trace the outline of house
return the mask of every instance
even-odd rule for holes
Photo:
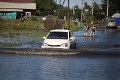
[[[33,3],[32,0],[0,0],[0,17],[6,19],[6,18],[9,19],[19,19],[23,17],[24,16],[32,17],[31,16],[34,11],[35,13],[36,7],[36,3]]]

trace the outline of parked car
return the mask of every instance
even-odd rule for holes
[[[59,29],[54,29],[56,30],[52,30],[48,33],[47,37],[42,37],[46,40],[44,40],[42,45],[41,48],[55,48],[68,49],[75,49],[76,47],[76,38],[72,31],[71,30]]]
[[[115,20],[113,19],[109,21],[108,20],[107,26],[107,30],[109,28],[116,29],[117,28],[117,24]]]

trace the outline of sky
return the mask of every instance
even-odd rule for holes
[[[70,6],[71,8],[76,5],[78,5],[80,9],[82,6],[82,0],[69,0],[70,4]],[[91,0],[83,0],[83,1],[88,3],[88,5],[92,5]],[[63,6],[67,6],[68,4],[68,0],[65,0],[65,2]],[[99,4],[101,4],[101,0],[93,0]],[[59,5],[60,1],[60,0],[56,0],[56,1]],[[61,0],[61,4],[62,4],[64,0]]]

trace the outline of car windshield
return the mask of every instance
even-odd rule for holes
[[[48,39],[68,39],[68,33],[66,32],[50,32],[47,38]]]

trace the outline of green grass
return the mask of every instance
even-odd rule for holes
[[[76,25],[78,24],[72,21],[70,21],[70,29],[73,31],[78,31],[79,29],[80,28]],[[66,30],[68,27],[68,21],[66,21],[64,27],[65,25]]]
[[[26,43],[23,43],[24,44],[34,43],[35,42],[41,39],[42,39],[42,37],[46,35],[46,31],[45,33],[43,29],[44,25],[43,22],[41,20],[33,21],[29,20],[31,21],[25,21],[21,22],[18,20],[13,20],[15,21],[9,20],[5,20],[7,21],[0,20],[0,29],[1,27],[0,32],[1,39],[2,38],[6,40],[6,38],[10,38],[15,39],[17,38],[18,41],[9,42],[9,40],[5,41],[7,42],[2,41],[4,42],[0,42],[1,43],[0,46],[2,45],[2,47],[10,47],[23,45],[22,44],[22,41],[21,43],[19,39],[22,37],[33,37],[33,38],[27,41],[24,42]]]
[[[7,42],[5,43],[5,42],[0,44],[2,45],[0,46],[5,47],[11,47],[18,46],[22,45],[22,43],[18,43],[14,42],[10,43],[12,42]]]

